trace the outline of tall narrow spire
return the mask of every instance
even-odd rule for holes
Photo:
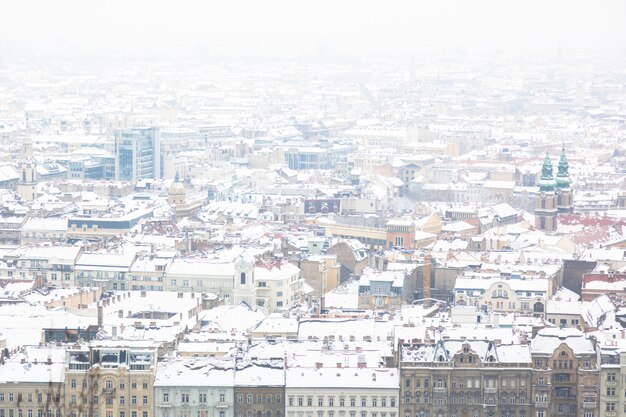
[[[562,144],[562,150],[558,164],[558,169],[556,177],[557,187],[560,188],[569,188],[571,181],[569,175],[569,164],[566,157],[564,143]]]
[[[32,142],[29,123],[29,116],[27,111],[26,114],[26,125],[25,134],[23,142],[23,158],[27,160],[33,160],[33,155]]]

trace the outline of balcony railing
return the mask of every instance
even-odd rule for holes
[[[590,409],[594,408],[595,409],[597,404],[596,402],[592,402],[586,401],[588,402],[583,402],[583,408],[586,409]]]
[[[493,387],[485,387],[484,390],[485,393],[488,394],[493,394],[497,393],[497,388]]]

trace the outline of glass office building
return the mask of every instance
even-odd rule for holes
[[[119,130],[115,132],[115,176],[116,180],[121,180],[132,181],[144,179],[157,179],[161,177],[160,133],[158,128],[153,127],[149,128],[135,128],[124,130]]]

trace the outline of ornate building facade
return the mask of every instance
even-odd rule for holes
[[[532,396],[536,417],[561,416],[595,417],[599,415],[600,370],[595,340],[576,329],[542,329],[533,339],[531,345],[531,353],[533,362],[532,383]]]
[[[441,340],[436,343],[428,343],[404,344],[400,346],[400,415],[406,417],[440,417],[446,416],[465,417],[492,416],[531,417],[531,407],[530,384],[532,369],[529,345],[498,345],[491,341],[483,340]]]

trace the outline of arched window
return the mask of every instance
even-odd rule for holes
[[[241,285],[245,285],[246,283],[246,274],[245,272],[241,272],[240,277],[240,283]]]
[[[266,394],[266,404],[272,404],[273,402],[273,398],[271,394]]]
[[[419,391],[416,391],[415,394],[415,403],[418,404],[420,403],[420,395],[421,395]]]
[[[244,414],[242,410],[241,409],[238,413],[238,417],[244,417]]]
[[[248,410],[247,413],[247,417],[253,417],[253,413],[252,410]]]
[[[261,394],[257,394],[256,399],[256,403],[261,404],[263,403],[263,398]],[[258,416],[261,417],[263,416]]]
[[[269,410],[267,410],[265,416],[266,417],[272,417],[272,412]]]
[[[253,394],[248,394],[247,397],[247,403],[253,403]],[[251,417],[250,415],[249,417]]]
[[[256,415],[258,417],[263,417],[263,412],[259,410]]]

